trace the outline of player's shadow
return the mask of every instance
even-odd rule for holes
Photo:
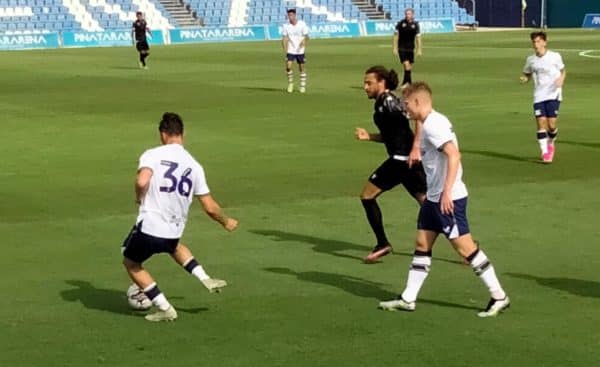
[[[141,69],[139,67],[129,66],[113,66],[112,69],[119,70],[137,70]]]
[[[241,89],[256,91],[271,92],[276,92],[283,93],[285,90],[281,88],[263,87],[257,87],[245,86]]]
[[[537,163],[539,159],[519,156],[506,153],[495,152],[491,151],[479,150],[465,149],[461,149],[461,153],[477,155],[486,157],[491,158],[522,162]]]
[[[67,280],[66,283],[73,287],[60,292],[61,297],[66,301],[71,302],[78,302],[88,309],[108,312],[125,315],[130,315],[138,313],[131,309],[128,305],[124,289],[120,290],[97,288],[88,281],[80,280]],[[193,314],[208,310],[207,308],[183,308],[177,307],[177,311]],[[169,296],[169,300],[180,299],[183,297]]]
[[[584,142],[574,141],[562,140],[558,140],[558,144],[572,145],[576,146],[580,146],[589,148],[593,148],[600,149],[600,143],[598,142]]]
[[[360,245],[344,241],[327,239],[301,234],[287,232],[276,230],[250,230],[250,232],[256,234],[268,237],[273,241],[290,243],[295,242],[307,243],[313,246],[313,251],[338,257],[356,260],[363,260],[362,257],[346,254],[341,252],[352,250],[350,251],[359,251],[366,254],[372,249],[367,246]]]
[[[562,277],[549,277],[549,278],[519,273],[504,273],[511,277],[534,281],[542,286],[552,288],[570,293],[577,296],[593,298],[600,298],[600,282]]]
[[[337,288],[356,296],[364,298],[373,298],[379,300],[389,300],[397,297],[397,294],[386,290],[381,287],[386,284],[370,281],[352,276],[339,274],[315,271],[299,272],[294,271],[288,268],[272,267],[262,269],[268,272],[296,277],[298,280],[312,283],[323,284]],[[449,302],[426,299],[418,299],[419,303],[429,304],[438,306],[472,310],[478,310],[474,307]]]

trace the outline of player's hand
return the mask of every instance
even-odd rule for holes
[[[442,214],[447,215],[453,215],[454,204],[451,197],[450,193],[447,193],[444,191],[441,196],[440,205]]]
[[[368,131],[363,128],[357,127],[355,131],[355,137],[359,140],[363,141],[367,141],[370,140],[370,135],[368,132]]]
[[[528,82],[529,80],[529,78],[523,75],[521,76],[520,76],[519,80],[521,84],[524,84]]]
[[[408,165],[410,169],[414,164],[416,164],[421,161],[421,157],[420,148],[415,146],[412,147],[414,148],[412,148],[408,158]]]
[[[564,83],[564,79],[562,77],[558,78],[555,82],[556,83],[554,83],[557,88],[562,88]]]
[[[238,226],[239,222],[235,219],[232,218],[228,218],[226,222],[223,226],[227,231],[231,232],[235,230]]]

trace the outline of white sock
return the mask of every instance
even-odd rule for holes
[[[301,74],[300,72],[300,87],[306,87],[307,77],[307,76],[306,72],[302,72]]]
[[[153,283],[144,289],[144,293],[149,297],[153,304],[155,306],[161,310],[164,311],[168,310],[171,306],[171,305],[162,292],[161,292],[156,283]]]
[[[188,260],[182,265],[188,272],[200,280],[200,281],[205,280],[210,278],[210,276],[206,273],[201,265],[197,263],[197,262],[193,257]]]
[[[504,299],[506,295],[496,275],[495,270],[491,263],[483,251],[481,249],[477,251],[475,257],[471,260],[470,264],[474,271],[480,278],[488,288],[492,298],[497,299]]]
[[[293,72],[294,71],[290,70],[288,71],[287,72],[288,83],[291,84],[292,84],[294,80]]]
[[[419,292],[428,275],[431,264],[431,256],[428,256],[420,254],[419,255],[415,254],[408,274],[407,285],[401,296],[405,301],[410,302],[416,301]]]
[[[548,151],[547,147],[548,143],[548,135],[546,130],[538,130],[537,134],[537,138],[542,154],[546,154]]]

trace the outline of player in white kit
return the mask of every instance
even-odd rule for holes
[[[189,249],[179,241],[185,228],[189,208],[194,198],[198,199],[207,214],[229,231],[233,231],[238,225],[237,220],[226,216],[220,206],[211,196],[202,167],[183,147],[183,123],[179,115],[172,113],[164,113],[159,124],[161,146],[145,151],[140,158],[135,187],[136,201],[139,205],[139,213],[135,225],[123,243],[123,263],[130,278],[146,295],[159,310],[155,313],[147,315],[146,319],[150,321],[170,321],[177,318],[177,313],[161,291],[148,271],[141,264],[155,254],[165,252],[170,254],[174,260],[202,282],[207,289],[212,292],[226,286],[226,281],[210,278],[194,258]]]
[[[299,89],[300,93],[305,93],[306,89],[307,75],[305,65],[305,48],[308,41],[309,29],[305,22],[297,19],[296,9],[288,9],[287,14],[289,22],[283,25],[283,33],[282,43],[283,49],[286,54],[286,69],[288,80],[287,92],[292,93],[294,89],[294,79],[292,66],[295,60],[298,64],[300,75],[300,84]]]
[[[545,32],[533,32],[530,36],[535,53],[527,58],[523,71],[523,75],[520,78],[521,83],[526,83],[533,78],[534,82],[534,113],[537,124],[537,138],[541,152],[541,158],[544,163],[552,163],[555,151],[555,143],[558,133],[557,122],[560,105],[562,98],[562,87],[564,83],[566,75],[565,66],[559,53],[547,49],[547,37]]]
[[[412,118],[422,124],[420,145],[422,162],[426,175],[427,185],[426,201],[421,206],[418,218],[416,245],[413,259],[408,275],[406,288],[397,299],[380,302],[379,307],[385,310],[397,310],[414,311],[418,294],[428,274],[431,265],[432,251],[435,241],[440,233],[444,234],[458,253],[465,259],[487,287],[491,296],[486,309],[477,314],[481,317],[495,316],[510,305],[510,300],[502,288],[491,263],[484,252],[480,249],[471,236],[466,213],[468,191],[462,180],[462,168],[457,139],[450,121],[443,115],[433,110],[431,89],[426,83],[417,82],[408,86],[404,91],[406,108]]]

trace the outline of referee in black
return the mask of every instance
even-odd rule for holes
[[[145,20],[142,12],[138,11],[136,14],[136,20],[132,26],[132,39],[134,40],[136,48],[139,54],[139,64],[140,68],[147,69],[146,59],[149,55],[149,46],[147,40],[147,35],[150,31]]]
[[[426,193],[426,177],[420,159],[419,125],[416,123],[416,135],[411,129],[402,101],[391,92],[398,87],[398,74],[393,70],[388,70],[382,66],[374,66],[365,71],[364,82],[364,89],[369,99],[375,99],[373,120],[380,133],[370,133],[362,128],[356,128],[356,139],[364,141],[372,141],[385,144],[388,157],[370,176],[360,196],[368,221],[375,234],[377,242],[371,253],[365,258],[365,262],[370,263],[376,262],[379,258],[392,252],[392,247],[384,231],[382,214],[376,200],[380,194],[402,184],[411,196],[420,204],[424,201]]]
[[[397,23],[394,34],[393,41],[393,51],[394,55],[399,56],[401,62],[404,68],[404,76],[402,86],[412,83],[411,71],[415,60],[415,51],[417,56],[422,56],[422,46],[420,34],[420,27],[418,22],[414,20],[414,11],[411,7],[405,10],[405,18]]]

